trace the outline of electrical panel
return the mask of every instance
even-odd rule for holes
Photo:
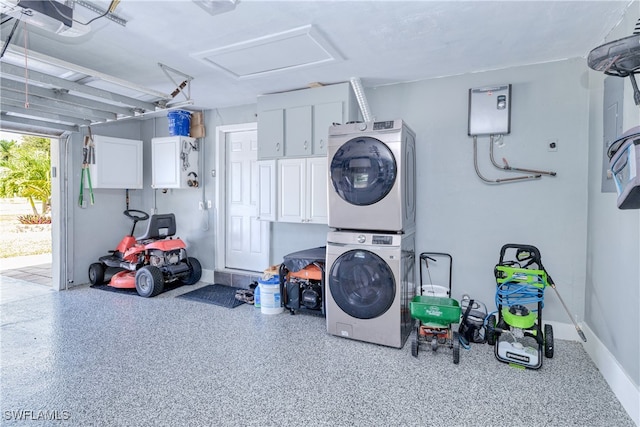
[[[502,135],[510,133],[511,90],[511,84],[480,88],[473,88],[469,90],[469,103],[468,136],[491,135]]]

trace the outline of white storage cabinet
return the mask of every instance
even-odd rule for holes
[[[143,142],[140,140],[133,140],[97,135],[93,135],[94,149],[94,156],[95,162],[89,166],[92,182],[92,188],[97,189],[143,189]]]
[[[196,188],[199,186],[198,165],[198,146],[195,138],[183,136],[158,137],[152,139],[152,188],[163,189],[173,189]]]
[[[277,208],[277,222],[308,223],[327,224],[328,220],[327,209],[327,196],[328,170],[326,157],[283,159],[277,161],[278,175]]]
[[[326,156],[326,147],[329,127],[334,123],[344,123],[358,119],[357,103],[353,95],[349,82],[320,87],[268,95],[258,97],[258,160],[277,159],[295,157]]]

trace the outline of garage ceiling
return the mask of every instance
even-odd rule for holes
[[[76,131],[84,125],[132,117],[144,117],[169,108],[211,109],[254,103],[260,94],[294,90],[316,83],[338,83],[357,76],[368,87],[582,57],[600,44],[626,13],[640,18],[640,1],[266,1],[262,0],[180,1],[123,0],[119,1],[42,1],[57,10],[66,5],[74,13],[71,29],[56,21],[45,29],[21,19],[14,31],[16,0],[0,0],[3,13],[1,26],[2,44],[6,49],[1,61],[1,128],[7,130],[57,134]]]

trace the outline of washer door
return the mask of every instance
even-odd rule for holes
[[[394,300],[396,292],[396,285],[393,273],[385,261],[373,252],[362,250],[350,250],[339,256],[332,265],[329,274],[329,286],[331,294],[335,302],[344,313],[359,319],[373,319],[385,313],[391,306]]]
[[[342,199],[356,206],[365,206],[374,204],[383,199],[391,190],[395,182],[397,174],[397,165],[393,154],[386,144],[372,137],[362,137],[349,140],[340,147],[332,158],[330,169],[331,180],[335,191]]]

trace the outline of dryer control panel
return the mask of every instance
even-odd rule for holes
[[[394,121],[384,121],[380,122],[374,122],[373,126],[373,130],[380,130],[393,129],[394,127]]]
[[[373,235],[372,238],[372,244],[377,245],[392,245],[393,243],[393,236],[387,235]]]

